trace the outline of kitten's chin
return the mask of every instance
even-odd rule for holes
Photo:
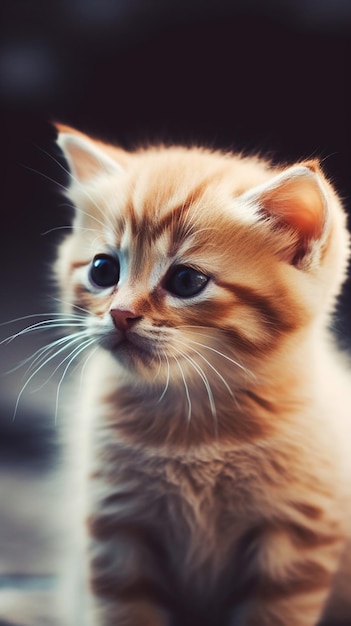
[[[137,341],[133,342],[126,338],[120,339],[119,340],[110,338],[102,343],[102,347],[108,351],[126,370],[133,374],[138,374],[144,377],[153,370],[153,365],[155,361],[155,355],[144,343]]]

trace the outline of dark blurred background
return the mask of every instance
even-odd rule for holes
[[[275,160],[293,161],[302,157],[320,156],[326,172],[336,185],[349,211],[351,207],[351,88],[351,3],[346,0],[134,0],[9,0],[1,3],[2,38],[0,52],[2,175],[1,189],[0,272],[1,321],[54,309],[49,298],[48,268],[63,231],[45,232],[69,224],[70,214],[54,182],[65,184],[64,173],[46,152],[57,158],[59,154],[54,144],[55,133],[49,120],[59,120],[129,148],[148,141],[195,142],[221,148],[267,153]],[[21,383],[22,370],[1,380],[0,429],[7,432],[4,454],[35,444],[35,418],[49,425],[54,381],[37,394],[24,393],[14,425],[11,421],[13,408]],[[43,343],[34,337],[30,340],[18,339],[0,351],[5,371]],[[351,287],[347,283],[336,320],[336,328],[343,345],[351,345]],[[0,327],[2,337],[25,325],[20,321],[17,325]]]
[[[1,3],[2,36],[0,58],[2,168],[0,248],[0,321],[54,309],[47,272],[63,230],[46,231],[69,224],[70,213],[53,181],[63,185],[66,181],[62,169],[47,155],[60,156],[54,145],[55,133],[49,120],[59,120],[128,148],[150,141],[201,143],[211,147],[268,153],[274,161],[293,161],[302,157],[320,157],[325,171],[342,195],[346,208],[351,212],[351,123],[351,68],[351,2],[347,0],[52,0],[8,0]],[[0,417],[0,462],[40,468],[55,457],[55,430],[53,407],[57,383],[53,377],[38,393],[33,393],[37,383],[23,393],[14,423],[12,419],[15,402],[24,380],[23,369],[1,378]],[[1,370],[6,371],[43,344],[43,337],[32,336],[0,346]],[[343,346],[351,346],[351,283],[347,282],[334,325]],[[0,327],[1,338],[25,326],[24,321]]]

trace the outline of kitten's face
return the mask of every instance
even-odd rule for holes
[[[261,360],[274,350],[282,339],[310,321],[313,316],[314,289],[310,269],[319,263],[321,245],[326,246],[326,201],[316,175],[306,167],[289,168],[290,174],[273,176],[265,164],[193,150],[177,149],[148,151],[122,157],[122,168],[114,159],[113,149],[103,152],[101,146],[66,131],[61,142],[76,179],[71,194],[78,209],[73,233],[62,246],[57,268],[64,300],[85,310],[88,336],[110,351],[132,376],[163,383],[171,375],[181,380],[185,375],[205,381],[209,375],[219,384],[225,384],[222,372],[232,370],[234,378],[242,379],[253,360]],[[291,212],[291,204],[297,205],[303,188],[302,211]],[[287,205],[286,215],[281,219],[282,204]]]

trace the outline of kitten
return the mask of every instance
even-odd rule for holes
[[[79,348],[97,347],[88,362],[78,417],[68,416],[79,425],[76,449],[84,477],[78,494],[84,495],[88,608],[86,615],[81,604],[71,624],[106,626],[314,626],[321,618],[351,619],[351,559],[347,555],[351,533],[351,376],[349,366],[335,348],[327,329],[346,270],[349,246],[344,213],[338,197],[314,160],[288,167],[272,167],[267,161],[195,148],[155,147],[131,153],[93,139],[73,129],[58,125],[59,143],[72,173],[69,196],[76,208],[73,230],[60,247],[56,272],[67,314],[75,312],[84,318],[76,339]]]

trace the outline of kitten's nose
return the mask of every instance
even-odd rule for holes
[[[141,316],[136,316],[134,312],[128,310],[112,309],[110,311],[111,317],[112,315],[113,322],[116,328],[121,331],[125,331],[131,327],[134,323],[141,319]]]

